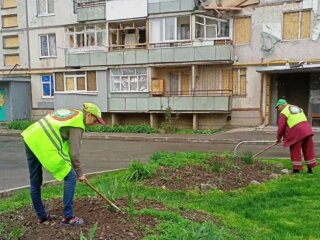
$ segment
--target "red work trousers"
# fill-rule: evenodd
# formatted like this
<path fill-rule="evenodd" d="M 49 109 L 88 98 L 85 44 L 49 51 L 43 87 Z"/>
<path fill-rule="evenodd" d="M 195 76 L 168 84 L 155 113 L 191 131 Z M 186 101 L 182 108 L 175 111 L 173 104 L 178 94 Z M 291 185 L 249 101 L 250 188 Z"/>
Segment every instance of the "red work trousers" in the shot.
<path fill-rule="evenodd" d="M 314 146 L 312 138 L 312 135 L 310 135 L 290 146 L 290 152 L 291 158 L 293 165 L 293 169 L 296 170 L 302 170 L 302 160 L 301 149 L 308 168 L 313 168 L 317 166 L 317 163 L 315 159 Z"/>

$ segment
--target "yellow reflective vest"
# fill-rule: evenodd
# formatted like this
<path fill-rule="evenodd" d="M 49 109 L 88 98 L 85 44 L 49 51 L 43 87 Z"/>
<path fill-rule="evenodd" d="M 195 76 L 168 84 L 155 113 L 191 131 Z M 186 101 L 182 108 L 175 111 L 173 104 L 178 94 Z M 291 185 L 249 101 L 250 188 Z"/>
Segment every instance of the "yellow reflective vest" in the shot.
<path fill-rule="evenodd" d="M 285 115 L 287 118 L 287 123 L 290 129 L 296 125 L 301 122 L 307 121 L 307 119 L 302 109 L 294 105 L 287 105 L 281 112 L 281 114 Z"/>
<path fill-rule="evenodd" d="M 55 178 L 61 182 L 70 171 L 72 167 L 69 148 L 69 140 L 63 140 L 60 133 L 60 127 L 77 127 L 85 130 L 83 111 L 67 109 L 60 109 L 46 116 L 30 126 L 25 130 L 21 134 L 25 142 L 41 163 L 44 168 Z"/>

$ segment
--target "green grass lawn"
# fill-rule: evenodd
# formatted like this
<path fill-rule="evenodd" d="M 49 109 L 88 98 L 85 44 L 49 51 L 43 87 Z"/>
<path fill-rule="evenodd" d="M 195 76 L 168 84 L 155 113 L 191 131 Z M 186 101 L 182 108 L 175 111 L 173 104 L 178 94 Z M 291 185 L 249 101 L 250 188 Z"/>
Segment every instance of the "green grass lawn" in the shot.
<path fill-rule="evenodd" d="M 102 175 L 89 179 L 97 187 L 102 181 L 110 184 L 117 179 L 117 188 L 114 194 L 116 198 L 121 196 L 128 197 L 127 189 L 131 189 L 135 198 L 152 199 L 163 202 L 169 211 L 158 211 L 153 209 L 133 210 L 133 214 L 150 214 L 155 216 L 162 222 L 156 227 L 159 235 L 155 236 L 152 232 L 144 239 L 182 239 L 195 239 L 200 236 L 200 231 L 214 231 L 215 238 L 200 238 L 204 239 L 228 239 L 291 239 L 320 239 L 320 171 L 316 168 L 313 175 L 303 174 L 287 175 L 260 185 L 249 185 L 247 188 L 235 191 L 225 192 L 215 190 L 205 193 L 177 191 L 176 192 L 144 186 L 138 182 L 125 180 L 132 173 L 131 169 Z M 210 157 L 211 153 L 165 153 L 161 154 L 157 153 L 151 157 L 152 163 L 164 161 L 167 165 L 171 161 L 174 166 L 188 160 L 198 163 Z M 22 190 L 9 197 L 0 199 L 0 212 L 16 210 L 30 203 L 28 190 Z M 180 216 L 179 212 L 181 208 L 188 210 L 200 210 L 208 213 L 219 223 L 214 228 L 210 225 L 195 223 Z M 62 194 L 62 185 L 44 187 L 43 193 L 44 199 L 61 198 Z M 96 195 L 83 184 L 78 184 L 75 198 L 79 198 Z M 290 168 L 290 160 L 263 160 L 273 162 L 281 162 Z M 0 235 L 3 230 L 0 223 Z"/>

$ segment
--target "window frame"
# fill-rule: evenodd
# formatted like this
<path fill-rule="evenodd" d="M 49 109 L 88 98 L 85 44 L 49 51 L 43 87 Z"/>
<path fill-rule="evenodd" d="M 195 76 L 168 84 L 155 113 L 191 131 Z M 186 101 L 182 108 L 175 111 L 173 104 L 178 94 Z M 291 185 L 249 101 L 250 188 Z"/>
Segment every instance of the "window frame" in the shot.
<path fill-rule="evenodd" d="M 192 30 L 191 25 L 192 27 L 191 15 L 181 15 L 177 16 L 171 16 L 155 18 L 151 18 L 149 21 L 149 42 L 150 44 L 167 43 L 182 42 L 191 41 L 192 39 L 191 32 Z M 187 39 L 182 39 L 178 40 L 178 18 L 181 17 L 189 17 L 189 38 Z M 160 41 L 153 42 L 152 39 L 152 21 L 154 21 L 155 20 L 161 20 L 162 29 L 162 33 L 161 35 L 163 40 L 160 39 Z M 165 40 L 166 30 L 166 19 L 170 19 L 168 18 L 173 18 L 175 19 L 174 26 L 174 40 Z"/>
<path fill-rule="evenodd" d="M 307 40 L 311 39 L 312 29 L 312 10 L 310 9 L 305 9 L 301 10 L 287 11 L 283 12 L 282 17 L 282 41 L 294 41 Z M 284 15 L 286 14 L 290 14 L 291 13 L 298 13 L 298 38 L 290 39 L 285 39 L 284 37 L 285 30 L 284 19 L 285 19 Z M 310 20 L 309 33 L 309 37 L 307 38 L 301 38 L 302 30 L 301 32 L 302 22 L 302 13 L 304 12 L 309 12 L 310 14 Z"/>
<path fill-rule="evenodd" d="M 49 99 L 54 98 L 55 89 L 55 85 L 54 76 L 53 74 L 50 74 L 46 75 L 41 75 L 40 78 L 41 84 L 42 98 L 47 98 L 45 99 L 51 98 Z M 50 88 L 49 87 L 50 91 L 50 95 L 49 96 L 45 95 L 43 89 L 44 91 L 44 85 L 49 83 L 46 82 L 43 82 L 43 78 L 45 77 L 49 77 L 50 79 L 49 84 Z"/>
<path fill-rule="evenodd" d="M 97 49 L 106 48 L 106 25 L 105 23 L 102 23 L 98 24 L 90 24 L 74 26 L 66 27 L 65 30 L 65 44 L 66 48 L 70 51 L 79 51 L 88 49 L 92 50 L 93 49 Z M 88 45 L 87 38 L 88 34 L 91 34 L 94 33 L 94 45 Z M 79 35 L 83 35 L 84 40 L 83 41 L 83 46 L 79 47 L 78 48 L 77 37 Z M 101 33 L 102 35 L 102 45 L 98 45 L 98 34 Z M 72 36 L 74 40 L 73 47 L 70 46 L 70 37 Z M 83 31 L 77 31 L 76 27 L 83 27 Z M 98 29 L 98 25 L 101 25 L 104 24 L 104 29 Z M 90 29 L 86 29 L 90 26 L 94 26 L 94 30 Z M 73 28 L 73 31 L 68 31 L 69 28 Z"/>
<path fill-rule="evenodd" d="M 18 45 L 17 46 L 7 47 L 5 45 L 5 40 L 11 38 L 15 38 L 15 36 L 18 40 L 18 43 L 19 41 L 19 35 L 17 34 L 15 35 L 8 35 L 2 36 L 3 48 L 4 49 L 17 49 L 19 48 L 19 42 Z"/>
<path fill-rule="evenodd" d="M 39 47 L 40 55 L 39 53 L 40 57 L 38 58 L 42 59 L 49 58 L 55 58 L 57 57 L 56 40 L 56 34 L 54 33 L 50 33 L 46 34 L 39 34 L 39 43 L 40 49 Z M 47 56 L 43 55 L 42 54 L 42 46 L 41 37 L 46 37 L 48 55 Z M 54 41 L 55 39 L 54 44 L 55 44 L 54 49 L 54 53 L 56 54 L 52 55 L 51 56 L 50 49 L 50 36 L 54 36 Z"/>
<path fill-rule="evenodd" d="M 9 14 L 7 15 L 2 15 L 1 18 L 1 22 L 2 28 L 7 29 L 11 28 L 15 28 L 18 27 L 18 15 L 16 14 Z M 4 18 L 9 17 L 13 17 L 15 16 L 16 18 L 16 25 L 8 26 L 4 26 Z"/>
<path fill-rule="evenodd" d="M 92 72 L 90 71 L 78 71 L 76 72 L 64 72 L 63 75 L 63 85 L 64 89 L 63 91 L 59 91 L 55 89 L 55 93 L 67 93 L 65 94 L 71 93 L 90 94 L 96 94 L 98 91 L 98 85 L 97 80 L 96 71 L 92 71 L 95 72 L 95 76 L 96 90 L 92 91 L 88 91 L 88 72 Z M 80 78 L 83 77 L 85 81 L 85 89 L 83 90 L 77 90 L 77 78 Z M 67 90 L 67 78 L 73 78 L 73 90 Z"/>
<path fill-rule="evenodd" d="M 250 45 L 252 42 L 253 33 L 252 32 L 253 31 L 252 26 L 252 16 L 250 15 L 245 15 L 241 16 L 236 16 L 233 18 L 232 25 L 232 39 L 233 45 L 237 46 L 246 45 Z M 236 34 L 238 30 L 235 26 L 235 24 L 238 22 L 236 21 L 241 19 L 246 19 L 250 20 L 250 24 L 247 26 L 249 27 L 248 29 L 250 32 L 249 31 L 248 41 L 244 42 L 242 41 L 240 42 L 237 38 L 238 42 L 235 41 L 236 39 L 237 34 Z"/>
<path fill-rule="evenodd" d="M 148 74 L 148 68 L 146 67 L 136 67 L 132 68 L 127 67 L 123 68 L 111 68 L 110 71 L 110 85 L 111 83 L 110 92 L 113 93 L 146 93 L 149 91 Z M 142 91 L 139 91 L 139 77 L 145 77 L 146 87 L 146 89 Z M 130 85 L 130 81 L 131 77 L 136 78 L 137 84 L 137 90 L 130 90 L 131 87 Z M 122 90 L 122 78 L 123 78 L 126 77 L 128 78 L 128 88 L 129 90 Z M 115 82 L 113 77 L 119 77 L 119 91 L 116 91 L 114 87 L 114 82 Z M 130 69 L 130 70 L 134 69 L 135 73 L 136 74 L 123 74 L 123 71 Z M 119 75 L 114 74 L 113 75 L 112 70 L 115 70 L 116 69 L 121 71 L 121 74 Z M 145 69 L 145 74 L 137 74 L 137 70 L 140 69 Z"/>
<path fill-rule="evenodd" d="M 194 39 L 197 40 L 227 40 L 231 39 L 231 21 L 229 18 L 228 20 L 216 18 L 208 16 L 200 15 L 202 14 L 196 14 L 194 18 Z M 219 33 L 221 30 L 221 24 L 222 22 L 229 23 L 229 28 L 228 37 L 219 37 Z M 206 35 L 208 25 L 209 26 L 212 27 L 212 26 L 216 26 L 216 37 L 212 38 L 207 37 L 207 33 Z M 196 37 L 197 25 L 202 25 L 204 28 L 204 36 L 203 38 L 199 37 Z M 213 20 L 217 22 L 216 24 L 206 24 L 206 23 L 208 19 Z M 204 23 L 197 22 L 197 17 L 202 18 L 204 22 Z"/>
<path fill-rule="evenodd" d="M 5 0 L 2 0 L 1 3 L 1 9 L 7 9 L 16 8 L 17 6 L 17 0 L 15 0 L 15 5 L 10 6 L 8 7 L 4 7 L 5 3 L 4 5 Z"/>
<path fill-rule="evenodd" d="M 232 85 L 232 95 L 235 97 L 246 97 L 247 95 L 247 68 L 232 68 L 232 79 L 231 77 Z M 241 76 L 245 76 L 245 81 L 244 92 L 242 92 L 241 85 Z M 235 94 L 234 89 L 234 84 L 233 79 L 234 81 L 234 75 L 236 71 L 237 76 L 236 74 L 237 79 L 236 82 L 237 86 L 237 90 L 238 90 Z M 244 69 L 244 75 L 242 72 Z"/>
<path fill-rule="evenodd" d="M 20 64 L 20 54 L 18 53 L 14 53 L 10 54 L 3 54 L 3 65 L 6 67 L 11 67 L 15 66 L 15 64 Z M 18 62 L 12 65 L 8 65 L 4 64 L 6 63 L 6 57 L 10 57 L 8 56 L 17 56 L 19 58 L 19 62 Z"/>
<path fill-rule="evenodd" d="M 53 2 L 53 6 L 54 6 L 54 1 L 55 0 L 37 0 L 37 16 L 40 17 L 53 16 L 55 15 L 55 11 L 54 7 L 53 7 L 53 12 L 51 13 L 47 12 L 49 11 L 49 1 L 52 1 Z M 40 13 L 40 1 L 45 1 L 46 5 L 46 11 L 44 13 Z"/>

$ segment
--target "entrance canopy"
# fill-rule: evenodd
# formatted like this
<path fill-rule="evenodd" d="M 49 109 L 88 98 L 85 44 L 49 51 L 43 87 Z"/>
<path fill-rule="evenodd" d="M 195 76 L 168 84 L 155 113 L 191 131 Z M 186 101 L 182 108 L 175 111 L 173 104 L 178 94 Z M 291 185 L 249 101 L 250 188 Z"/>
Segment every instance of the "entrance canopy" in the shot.
<path fill-rule="evenodd" d="M 293 64 L 288 64 L 281 66 L 271 66 L 259 67 L 255 70 L 258 72 L 263 73 L 287 73 L 306 72 L 316 72 L 320 71 L 320 64 L 307 64 L 303 62 L 299 62 L 301 63 Z"/>

